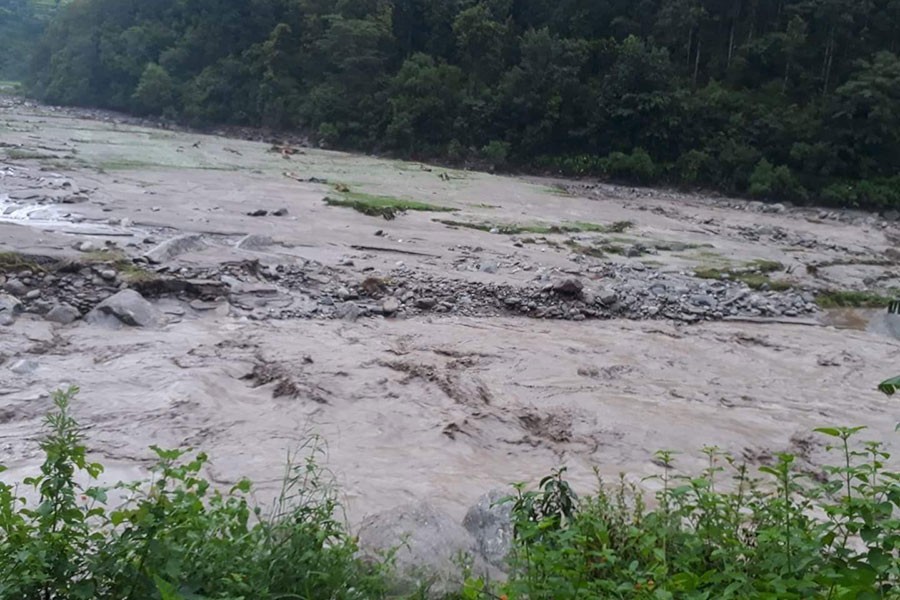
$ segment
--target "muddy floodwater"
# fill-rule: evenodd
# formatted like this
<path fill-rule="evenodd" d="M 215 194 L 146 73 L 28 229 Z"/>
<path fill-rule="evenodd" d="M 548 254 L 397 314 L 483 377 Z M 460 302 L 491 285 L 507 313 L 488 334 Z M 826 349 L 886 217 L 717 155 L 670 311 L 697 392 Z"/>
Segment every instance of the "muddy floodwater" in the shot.
<path fill-rule="evenodd" d="M 868 436 L 896 449 L 900 404 L 876 392 L 877 382 L 900 373 L 900 317 L 878 310 L 819 310 L 816 298 L 823 292 L 857 290 L 891 297 L 900 286 L 899 224 L 865 213 L 784 206 L 702 195 L 552 179 L 510 177 L 277 144 L 163 129 L 115 115 L 62 110 L 5 98 L 0 105 L 0 306 L 0 431 L 0 463 L 9 466 L 4 479 L 19 478 L 39 465 L 39 429 L 53 389 L 75 383 L 82 389 L 73 411 L 84 426 L 91 454 L 108 466 L 107 479 L 140 477 L 150 464 L 149 445 L 201 448 L 212 457 L 208 475 L 223 486 L 248 475 L 261 485 L 256 494 L 263 503 L 275 492 L 287 452 L 315 434 L 325 441 L 323 457 L 343 492 L 351 520 L 423 498 L 459 517 L 482 493 L 518 481 L 532 482 L 564 464 L 578 489 L 590 490 L 595 471 L 640 482 L 660 469 L 652 460 L 655 449 L 674 449 L 680 471 L 702 469 L 701 446 L 715 445 L 757 466 L 783 451 L 796 453 L 804 468 L 816 469 L 826 458 L 825 444 L 811 430 L 828 425 L 866 425 Z M 368 215 L 345 205 L 352 202 L 413 202 L 430 209 Z M 135 292 L 140 312 L 105 306 L 124 289 Z"/>

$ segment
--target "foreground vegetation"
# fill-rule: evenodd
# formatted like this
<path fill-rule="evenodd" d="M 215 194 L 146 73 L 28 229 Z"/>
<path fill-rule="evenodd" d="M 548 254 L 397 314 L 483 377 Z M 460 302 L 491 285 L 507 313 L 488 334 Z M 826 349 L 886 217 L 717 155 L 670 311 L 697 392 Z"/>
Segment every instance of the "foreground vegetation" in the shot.
<path fill-rule="evenodd" d="M 746 465 L 712 447 L 704 450 L 709 468 L 696 477 L 677 475 L 675 454 L 658 452 L 655 462 L 663 468 L 653 509 L 634 484 L 600 485 L 595 496 L 579 499 L 564 478 L 565 468 L 544 479 L 535 492 L 518 485 L 511 501 L 514 533 L 508 582 L 500 583 L 469 577 L 456 597 L 464 600 L 614 598 L 654 599 L 801 598 L 855 599 L 900 598 L 900 475 L 885 465 L 890 457 L 879 443 L 854 444 L 861 429 L 828 428 L 817 430 L 833 442 L 840 464 L 814 473 L 800 469 L 794 456 L 782 453 L 756 477 Z M 242 481 L 226 492 L 217 491 L 202 475 L 207 456 L 153 448 L 157 461 L 151 481 L 122 483 L 109 489 L 93 485 L 103 466 L 89 461 L 78 425 L 69 414 L 76 389 L 54 393 L 55 410 L 47 416 L 41 473 L 22 482 L 39 496 L 36 506 L 19 497 L 19 487 L 0 483 L 0 598 L 14 600 L 51 599 L 362 599 L 387 598 L 392 587 L 390 565 L 359 560 L 355 543 L 340 520 L 335 491 L 316 462 L 315 443 L 302 448 L 288 463 L 281 494 L 271 511 L 249 505 L 250 481 Z M 880 389 L 894 394 L 898 381 L 887 380 Z"/>
<path fill-rule="evenodd" d="M 83 479 L 94 481 L 103 470 L 101 465 L 89 462 L 79 429 L 69 412 L 75 389 L 54 394 L 55 410 L 46 418 L 46 436 L 41 445 L 45 458 L 39 474 L 22 482 L 40 495 L 36 507 L 18 497 L 18 488 L 0 483 L 0 598 L 7 600 L 64 600 L 125 599 L 189 600 L 198 598 L 309 599 L 358 599 L 383 597 L 385 579 L 378 565 L 366 564 L 355 558 L 355 543 L 335 516 L 338 508 L 335 493 L 314 460 L 315 454 L 297 453 L 287 467 L 282 491 L 273 509 L 266 511 L 249 505 L 250 482 L 244 480 L 225 493 L 216 490 L 201 475 L 207 456 L 153 448 L 158 460 L 151 481 L 121 484 L 112 489 L 80 484 Z M 108 497 L 124 496 L 125 503 L 110 511 L 105 504 Z"/>
<path fill-rule="evenodd" d="M 521 167 L 647 183 L 664 181 L 707 186 L 759 197 L 881 209 L 900 207 L 900 45 L 900 4 L 895 0 L 565 0 L 379 0 L 328 2 L 317 0 L 157 0 L 86 0 L 63 5 L 36 49 L 29 78 L 31 93 L 50 102 L 111 108 L 151 115 L 164 115 L 197 124 L 230 123 L 305 130 L 327 145 L 511 167 Z M 18 16 L 6 25 L 17 40 L 33 40 L 27 0 L 12 0 Z"/>

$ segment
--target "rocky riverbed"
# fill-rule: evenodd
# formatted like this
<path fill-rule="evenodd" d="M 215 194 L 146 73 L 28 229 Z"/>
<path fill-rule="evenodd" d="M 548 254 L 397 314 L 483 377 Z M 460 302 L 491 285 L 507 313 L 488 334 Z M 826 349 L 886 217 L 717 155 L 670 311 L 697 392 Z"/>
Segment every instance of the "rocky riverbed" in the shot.
<path fill-rule="evenodd" d="M 897 404 L 874 391 L 874 384 L 900 370 L 900 328 L 881 310 L 833 311 L 826 302 L 853 293 L 871 300 L 893 297 L 900 286 L 900 215 L 785 206 L 696 194 L 563 180 L 505 177 L 319 150 L 252 132 L 229 138 L 184 131 L 103 112 L 58 109 L 2 97 L 0 117 L 0 462 L 11 468 L 3 477 L 20 478 L 38 465 L 37 440 L 51 390 L 74 382 L 83 389 L 74 411 L 85 426 L 90 446 L 109 466 L 109 479 L 140 477 L 149 463 L 148 445 L 201 447 L 214 458 L 208 475 L 224 486 L 247 474 L 261 483 L 260 498 L 276 489 L 285 451 L 318 433 L 328 442 L 327 463 L 343 490 L 351 522 L 366 525 L 374 548 L 408 525 L 422 532 L 420 555 L 435 555 L 434 538 L 482 557 L 484 569 L 496 568 L 496 540 L 506 534 L 482 493 L 535 479 L 564 464 L 577 488 L 591 489 L 594 469 L 640 482 L 660 471 L 651 456 L 659 448 L 676 449 L 684 473 L 703 468 L 701 445 L 716 445 L 757 466 L 783 450 L 797 453 L 804 468 L 815 471 L 824 460 L 825 446 L 810 431 L 822 425 L 867 425 L 871 436 L 896 447 Z M 352 202 L 422 209 L 353 210 Z"/>

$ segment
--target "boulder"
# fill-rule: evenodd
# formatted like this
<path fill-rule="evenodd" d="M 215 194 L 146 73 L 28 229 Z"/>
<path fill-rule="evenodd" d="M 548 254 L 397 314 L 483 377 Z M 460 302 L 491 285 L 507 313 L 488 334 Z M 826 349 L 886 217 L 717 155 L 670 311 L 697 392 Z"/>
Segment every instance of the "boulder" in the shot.
<path fill-rule="evenodd" d="M 382 313 L 386 316 L 390 316 L 396 314 L 400 309 L 400 303 L 396 298 L 392 297 L 388 297 L 382 302 L 381 309 Z"/>
<path fill-rule="evenodd" d="M 12 372 L 19 375 L 29 375 L 35 372 L 39 367 L 39 365 L 35 360 L 23 359 L 14 363 L 9 367 Z"/>
<path fill-rule="evenodd" d="M 490 575 L 491 569 L 477 553 L 475 542 L 470 533 L 451 517 L 435 509 L 429 502 L 402 506 L 366 519 L 360 527 L 358 538 L 362 558 L 378 560 L 387 553 L 394 551 L 394 593 L 404 595 L 425 592 L 429 598 L 441 598 L 458 592 L 465 578 L 466 567 L 471 566 L 473 576 Z"/>
<path fill-rule="evenodd" d="M 65 325 L 71 324 L 72 323 L 81 317 L 81 315 L 78 309 L 66 303 L 62 303 L 55 306 L 45 315 L 45 320 Z"/>
<path fill-rule="evenodd" d="M 415 304 L 417 308 L 425 310 L 429 310 L 433 308 L 437 305 L 437 299 L 433 297 L 424 297 L 416 299 Z"/>
<path fill-rule="evenodd" d="M 205 247 L 205 243 L 201 235 L 195 234 L 189 234 L 173 238 L 162 243 L 144 254 L 144 258 L 152 264 L 158 264 L 166 262 L 181 254 L 199 250 Z"/>
<path fill-rule="evenodd" d="M 126 289 L 108 298 L 96 306 L 85 318 L 88 323 L 119 327 L 123 324 L 132 327 L 155 327 L 161 325 L 163 321 L 161 314 L 145 299 L 137 291 Z"/>
<path fill-rule="evenodd" d="M 354 302 L 348 302 L 344 302 L 336 306 L 335 315 L 340 319 L 350 322 L 356 321 L 361 315 L 362 311 L 358 305 Z"/>
<path fill-rule="evenodd" d="M 503 570 L 508 569 L 507 559 L 512 546 L 513 536 L 513 525 L 511 515 L 512 503 L 501 501 L 510 495 L 510 491 L 494 490 L 478 499 L 476 504 L 469 509 L 463 521 L 463 526 L 474 538 L 477 551 L 493 566 Z"/>
<path fill-rule="evenodd" d="M 600 302 L 605 306 L 610 306 L 618 301 L 618 293 L 613 289 L 608 287 L 602 289 L 598 295 Z"/>
<path fill-rule="evenodd" d="M 8 294 L 0 293 L 0 315 L 10 316 L 13 317 L 22 312 L 23 308 L 22 303 L 14 296 Z"/>
<path fill-rule="evenodd" d="M 4 290 L 15 296 L 21 297 L 25 295 L 28 291 L 27 286 L 19 280 L 15 278 L 12 278 L 7 281 L 3 287 Z"/>
<path fill-rule="evenodd" d="M 583 286 L 582 282 L 577 279 L 571 278 L 556 281 L 553 285 L 553 290 L 562 295 L 575 296 L 580 294 L 584 286 Z"/>

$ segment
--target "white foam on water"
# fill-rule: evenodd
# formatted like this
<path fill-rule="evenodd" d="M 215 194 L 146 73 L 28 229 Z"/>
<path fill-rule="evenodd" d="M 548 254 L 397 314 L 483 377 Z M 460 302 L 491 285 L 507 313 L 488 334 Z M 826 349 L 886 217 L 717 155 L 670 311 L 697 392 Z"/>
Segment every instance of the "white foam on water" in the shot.
<path fill-rule="evenodd" d="M 16 202 L 10 199 L 8 194 L 0 194 L 0 223 L 13 223 L 46 230 L 61 230 L 65 232 L 101 235 L 105 233 L 118 235 L 129 234 L 129 230 L 103 223 L 89 222 L 81 215 L 71 212 L 60 205 Z"/>

